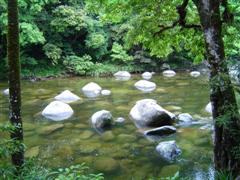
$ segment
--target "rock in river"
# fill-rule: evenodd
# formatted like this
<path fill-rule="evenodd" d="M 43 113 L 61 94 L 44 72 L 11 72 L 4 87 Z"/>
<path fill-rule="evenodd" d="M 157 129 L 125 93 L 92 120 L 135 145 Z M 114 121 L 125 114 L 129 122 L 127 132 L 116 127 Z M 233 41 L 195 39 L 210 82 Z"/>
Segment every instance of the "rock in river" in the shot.
<path fill-rule="evenodd" d="M 177 118 L 180 122 L 180 123 L 187 124 L 192 123 L 193 119 L 191 115 L 188 113 L 181 113 L 183 114 L 179 114 Z"/>
<path fill-rule="evenodd" d="M 148 130 L 143 133 L 146 135 L 153 135 L 162 136 L 166 136 L 176 133 L 176 128 L 172 126 L 164 126 L 157 128 Z"/>
<path fill-rule="evenodd" d="M 162 158 L 168 161 L 172 161 L 178 156 L 181 154 L 181 151 L 179 147 L 177 146 L 175 141 L 167 141 L 163 142 L 160 142 L 156 148 L 156 150 L 160 155 Z"/>
<path fill-rule="evenodd" d="M 38 128 L 38 133 L 42 135 L 47 135 L 52 133 L 63 128 L 65 126 L 62 124 L 54 124 L 52 125 L 46 126 L 39 129 Z"/>
<path fill-rule="evenodd" d="M 148 80 L 152 78 L 152 73 L 148 72 L 144 72 L 142 75 L 142 78 Z"/>
<path fill-rule="evenodd" d="M 94 98 L 100 95 L 102 88 L 97 84 L 93 82 L 91 82 L 89 83 L 82 88 L 82 93 L 83 91 L 84 95 L 90 98 Z"/>
<path fill-rule="evenodd" d="M 7 96 L 9 95 L 9 89 L 5 89 L 4 91 L 3 89 L 3 94 Z"/>
<path fill-rule="evenodd" d="M 55 101 L 51 102 L 42 112 L 42 115 L 48 119 L 55 121 L 59 121 L 64 120 L 69 118 L 73 115 L 73 111 L 72 109 L 69 105 L 64 103 L 60 101 Z"/>
<path fill-rule="evenodd" d="M 91 120 L 93 127 L 98 130 L 103 130 L 107 128 L 111 127 L 112 123 L 112 119 L 113 119 L 112 115 L 109 111 L 103 110 L 97 112 L 92 115 Z"/>
<path fill-rule="evenodd" d="M 163 71 L 163 76 L 168 77 L 172 77 L 176 75 L 176 72 L 172 70 L 167 70 Z"/>
<path fill-rule="evenodd" d="M 198 71 L 193 71 L 189 74 L 193 77 L 198 77 L 202 74 Z"/>
<path fill-rule="evenodd" d="M 118 71 L 118 72 L 114 74 L 115 78 L 118 80 L 129 80 L 131 78 L 131 74 L 129 72 L 125 71 Z"/>
<path fill-rule="evenodd" d="M 205 109 L 208 113 L 212 113 L 212 106 L 210 101 L 206 106 Z"/>
<path fill-rule="evenodd" d="M 160 106 L 159 106 L 155 100 L 151 99 L 142 99 L 144 100 L 137 101 L 134 107 L 131 109 L 130 114 L 131 119 L 133 120 L 138 127 L 159 127 L 167 125 L 171 125 L 175 116 L 174 114 L 164 109 Z"/>
<path fill-rule="evenodd" d="M 106 96 L 107 96 L 111 95 L 111 91 L 109 90 L 102 90 L 101 93 L 101 95 Z"/>
<path fill-rule="evenodd" d="M 99 171 L 102 172 L 103 172 L 107 173 L 112 172 L 119 169 L 119 164 L 115 159 L 108 157 L 99 157 L 95 159 L 94 164 L 94 168 Z"/>
<path fill-rule="evenodd" d="M 136 82 L 134 86 L 139 90 L 143 91 L 144 92 L 150 92 L 156 89 L 156 84 L 152 82 L 145 80 L 141 80 L 137 82 Z"/>
<path fill-rule="evenodd" d="M 66 103 L 69 103 L 74 102 L 80 100 L 80 97 L 79 97 L 71 92 L 72 91 L 66 90 L 64 91 L 60 94 L 55 97 L 56 100 Z"/>

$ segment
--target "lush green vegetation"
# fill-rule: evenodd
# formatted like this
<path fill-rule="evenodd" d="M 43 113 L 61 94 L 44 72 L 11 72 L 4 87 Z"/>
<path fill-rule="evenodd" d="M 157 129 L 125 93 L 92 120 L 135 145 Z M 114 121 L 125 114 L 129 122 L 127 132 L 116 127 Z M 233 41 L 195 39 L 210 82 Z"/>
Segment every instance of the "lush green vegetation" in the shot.
<path fill-rule="evenodd" d="M 170 18 L 161 25 L 167 25 L 177 18 L 174 6 L 180 3 L 180 1 L 168 2 L 164 2 L 161 6 L 164 11 L 157 11 L 153 8 L 159 6 L 158 2 L 149 3 L 144 8 L 140 8 L 148 1 L 137 4 L 136 2 L 126 3 L 120 1 L 114 4 L 109 1 L 91 1 L 79 0 L 75 1 L 69 0 L 62 1 L 54 0 L 38 0 L 33 2 L 26 0 L 19 0 L 20 22 L 20 36 L 22 75 L 23 77 L 46 76 L 56 76 L 61 74 L 88 75 L 93 75 L 110 74 L 122 69 L 132 71 L 154 70 L 157 71 L 160 64 L 171 54 L 169 62 L 173 68 L 180 67 L 184 62 L 201 62 L 204 58 L 204 44 L 201 32 L 193 29 L 183 29 L 179 26 L 169 30 L 160 35 L 156 35 L 162 20 L 158 18 L 166 15 Z M 0 78 L 6 77 L 6 72 L 7 68 L 6 61 L 7 5 L 7 0 L 0 1 L 0 20 Z M 225 42 L 228 56 L 239 55 L 239 16 L 236 17 L 233 25 L 225 27 Z M 188 15 L 187 20 L 191 23 L 196 23 L 200 20 L 195 12 L 195 8 L 192 3 L 188 8 Z M 231 10 L 237 15 L 240 15 L 239 2 L 231 0 Z M 125 11 L 117 11 L 122 9 Z M 179 60 L 178 64 L 175 60 Z"/>

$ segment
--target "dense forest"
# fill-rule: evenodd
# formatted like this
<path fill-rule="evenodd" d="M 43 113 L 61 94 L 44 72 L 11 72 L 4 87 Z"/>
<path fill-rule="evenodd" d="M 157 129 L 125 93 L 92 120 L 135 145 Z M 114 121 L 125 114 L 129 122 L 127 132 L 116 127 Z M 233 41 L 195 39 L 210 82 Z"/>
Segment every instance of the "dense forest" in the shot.
<path fill-rule="evenodd" d="M 35 1 L 19 0 L 20 26 L 20 36 L 22 77 L 35 77 L 54 76 L 62 74 L 89 75 L 99 75 L 110 74 L 119 70 L 124 69 L 133 72 L 137 72 L 145 70 L 160 71 L 160 65 L 167 61 L 172 62 L 172 68 L 177 68 L 178 66 L 191 64 L 192 62 L 197 63 L 204 59 L 204 42 L 200 31 L 193 28 L 181 28 L 181 26 L 174 28 L 170 28 L 160 35 L 158 35 L 159 16 L 168 16 L 162 22 L 167 25 L 170 24 L 177 19 L 176 11 L 173 7 L 179 3 L 178 1 L 172 2 L 167 2 L 159 7 L 158 2 L 149 5 L 141 8 L 147 1 L 135 6 L 128 8 L 124 12 L 114 7 L 126 8 L 123 6 L 132 6 L 130 4 L 108 5 L 103 8 L 100 3 L 91 1 L 73 1 L 43 0 Z M 239 53 L 239 5 L 238 1 L 233 1 L 229 7 L 235 16 L 231 25 L 224 25 L 225 43 L 227 56 L 234 60 Z M 0 39 L 0 58 L 1 78 L 6 78 L 6 56 L 7 10 L 7 1 L 1 1 L 0 6 L 0 26 L 1 30 Z M 188 9 L 187 21 L 191 24 L 197 23 L 199 20 L 192 4 Z M 163 8 L 164 12 L 155 11 L 154 8 Z M 142 13 L 136 14 L 139 10 Z"/>
<path fill-rule="evenodd" d="M 4 179 L 97 179 L 181 179 L 238 179 L 240 170 L 240 2 L 236 0 L 153 0 L 103 0 L 99 1 L 89 0 L 1 0 L 0 8 L 0 133 L 3 137 L 0 141 L 0 176 Z"/>

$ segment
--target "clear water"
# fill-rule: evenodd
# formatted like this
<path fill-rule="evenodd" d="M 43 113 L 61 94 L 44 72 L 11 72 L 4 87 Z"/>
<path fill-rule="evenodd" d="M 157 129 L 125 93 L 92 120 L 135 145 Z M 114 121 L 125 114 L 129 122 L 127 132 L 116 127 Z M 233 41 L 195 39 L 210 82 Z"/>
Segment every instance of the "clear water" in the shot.
<path fill-rule="evenodd" d="M 210 131 L 198 129 L 202 125 L 194 125 L 187 127 L 183 127 L 179 126 L 176 135 L 166 138 L 160 139 L 156 142 L 147 139 L 143 135 L 141 130 L 137 129 L 128 116 L 131 108 L 137 100 L 148 98 L 156 99 L 161 106 L 174 113 L 187 112 L 199 119 L 198 117 L 207 117 L 206 123 L 211 122 L 209 114 L 204 111 L 205 106 L 209 101 L 209 93 L 208 84 L 205 77 L 195 78 L 191 77 L 187 74 L 179 74 L 172 78 L 166 78 L 161 75 L 156 75 L 150 80 L 157 84 L 157 89 L 151 93 L 144 93 L 136 89 L 133 84 L 142 77 L 137 74 L 128 81 L 117 81 L 113 78 L 75 78 L 57 79 L 32 83 L 32 82 L 23 81 L 22 86 L 22 112 L 25 132 L 24 136 L 26 144 L 28 148 L 28 154 L 34 151 L 45 165 L 51 167 L 61 167 L 84 162 L 91 168 L 92 172 L 103 172 L 106 179 L 116 180 L 127 179 L 132 179 L 137 180 L 172 176 L 178 171 L 181 177 L 191 179 L 211 179 L 212 175 L 212 139 Z M 60 122 L 52 122 L 42 117 L 41 112 L 56 95 L 66 89 L 70 90 L 81 97 L 82 101 L 70 104 L 75 113 L 70 119 Z M 115 118 L 120 117 L 126 118 L 125 123 L 121 125 L 116 125 L 110 130 L 101 135 L 96 132 L 89 123 L 89 119 L 94 112 L 104 109 L 110 110 Z M 177 144 L 182 150 L 182 154 L 176 161 L 169 163 L 161 159 L 155 150 L 156 145 L 161 141 L 169 140 L 171 139 L 176 140 Z M 92 81 L 98 83 L 102 88 L 112 90 L 112 96 L 100 96 L 94 100 L 89 99 L 82 94 L 81 89 L 84 85 Z M 8 101 L 6 96 L 0 94 L 0 122 L 5 122 L 8 118 Z M 62 123 L 64 127 L 53 132 L 45 132 L 43 128 Z M 7 88 L 7 82 L 0 82 L 0 90 Z"/>

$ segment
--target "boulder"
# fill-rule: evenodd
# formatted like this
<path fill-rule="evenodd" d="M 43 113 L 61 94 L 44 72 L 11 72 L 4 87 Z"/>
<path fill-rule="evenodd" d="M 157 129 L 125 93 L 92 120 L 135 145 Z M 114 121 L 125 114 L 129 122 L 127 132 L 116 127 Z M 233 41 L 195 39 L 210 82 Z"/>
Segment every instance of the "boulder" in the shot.
<path fill-rule="evenodd" d="M 131 74 L 129 72 L 125 71 L 118 71 L 118 72 L 114 74 L 114 77 L 118 80 L 129 80 L 131 78 Z"/>
<path fill-rule="evenodd" d="M 102 88 L 97 84 L 93 82 L 91 82 L 89 83 L 82 88 L 82 92 L 83 92 L 85 96 L 92 98 L 94 98 L 100 95 Z"/>
<path fill-rule="evenodd" d="M 94 128 L 98 130 L 103 130 L 107 128 L 111 127 L 112 123 L 112 118 L 113 120 L 112 114 L 108 111 L 104 110 L 100 110 L 102 111 L 99 111 L 93 114 L 91 118 L 91 122 Z"/>
<path fill-rule="evenodd" d="M 156 84 L 152 82 L 145 80 L 141 80 L 137 82 L 136 82 L 134 86 L 139 90 L 143 91 L 144 92 L 150 92 L 156 89 Z"/>
<path fill-rule="evenodd" d="M 106 96 L 107 96 L 111 95 L 111 91 L 109 90 L 102 90 L 101 93 L 101 95 Z"/>
<path fill-rule="evenodd" d="M 42 115 L 48 119 L 55 121 L 61 121 L 70 118 L 73 114 L 74 113 L 71 107 L 67 104 L 60 101 L 53 101 L 42 111 Z"/>
<path fill-rule="evenodd" d="M 55 97 L 56 100 L 66 103 L 69 103 L 74 102 L 80 100 L 80 97 L 79 97 L 71 92 L 72 91 L 66 90 L 64 91 L 60 94 Z"/>
<path fill-rule="evenodd" d="M 166 136 L 176 133 L 176 128 L 172 126 L 164 126 L 157 128 L 148 130 L 144 132 L 144 135 L 153 135 L 162 136 Z"/>
<path fill-rule="evenodd" d="M 5 89 L 4 91 L 3 89 L 3 94 L 7 96 L 9 95 L 9 89 Z"/>
<path fill-rule="evenodd" d="M 152 78 L 152 73 L 148 72 L 144 72 L 142 75 L 142 78 L 148 80 Z"/>
<path fill-rule="evenodd" d="M 175 116 L 174 114 L 164 109 L 156 103 L 158 102 L 152 99 L 142 99 L 144 100 L 137 101 L 133 108 L 131 109 L 130 113 L 130 117 L 135 123 L 138 127 L 159 127 L 167 125 L 171 125 Z"/>
<path fill-rule="evenodd" d="M 181 153 L 181 151 L 179 147 L 177 146 L 175 141 L 167 141 L 159 143 L 157 147 L 156 146 L 156 151 L 159 153 L 162 158 L 168 161 L 172 161 L 176 159 L 176 157 L 180 155 Z"/>
<path fill-rule="evenodd" d="M 193 77 L 198 77 L 202 74 L 198 71 L 193 71 L 189 74 Z"/>
<path fill-rule="evenodd" d="M 166 70 L 164 71 L 163 72 L 163 76 L 168 77 L 172 77 L 176 75 L 176 74 L 177 73 L 172 70 Z"/>
<path fill-rule="evenodd" d="M 206 106 L 205 109 L 205 111 L 212 114 L 212 105 L 210 101 Z"/>
<path fill-rule="evenodd" d="M 182 123 L 186 124 L 187 122 L 187 124 L 192 122 L 193 120 L 192 116 L 188 113 L 181 113 L 183 114 L 179 114 L 177 118 L 180 122 L 181 123 Z"/>

